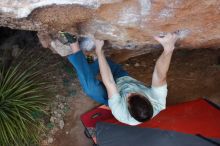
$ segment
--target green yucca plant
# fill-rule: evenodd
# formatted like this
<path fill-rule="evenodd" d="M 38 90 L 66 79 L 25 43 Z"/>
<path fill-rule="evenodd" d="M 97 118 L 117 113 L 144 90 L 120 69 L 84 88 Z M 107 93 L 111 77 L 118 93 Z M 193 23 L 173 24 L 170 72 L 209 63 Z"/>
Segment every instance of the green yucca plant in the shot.
<path fill-rule="evenodd" d="M 0 146 L 23 146 L 30 145 L 30 143 L 34 144 L 38 143 L 40 134 L 44 128 L 40 118 L 36 117 L 36 113 L 45 113 L 44 108 L 48 101 L 45 95 L 44 87 L 46 86 L 46 82 L 45 82 L 40 79 L 41 75 L 41 71 L 33 70 L 37 63 L 31 66 L 24 70 L 21 69 L 22 65 L 18 65 L 14 67 L 10 67 L 6 70 L 3 69 L 3 66 L 0 70 Z"/>

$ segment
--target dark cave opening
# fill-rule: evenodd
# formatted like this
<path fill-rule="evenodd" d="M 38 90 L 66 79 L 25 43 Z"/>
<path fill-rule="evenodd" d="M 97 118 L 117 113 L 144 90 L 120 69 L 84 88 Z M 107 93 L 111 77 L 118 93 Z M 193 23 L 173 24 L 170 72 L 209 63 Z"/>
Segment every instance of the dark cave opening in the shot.
<path fill-rule="evenodd" d="M 28 48 L 34 48 L 41 45 L 37 36 L 37 32 L 33 31 L 21 30 L 11 29 L 7 27 L 0 27 L 0 66 L 2 66 L 6 68 L 9 67 L 13 59 L 15 58 L 21 53 L 23 49 Z"/>

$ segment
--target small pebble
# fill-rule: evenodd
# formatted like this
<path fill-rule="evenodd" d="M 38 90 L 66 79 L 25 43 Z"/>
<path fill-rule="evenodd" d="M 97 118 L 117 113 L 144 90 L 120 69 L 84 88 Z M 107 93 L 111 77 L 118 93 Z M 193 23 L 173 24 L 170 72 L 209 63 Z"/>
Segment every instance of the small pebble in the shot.
<path fill-rule="evenodd" d="M 59 99 L 60 97 L 60 95 L 56 95 L 56 98 Z"/>
<path fill-rule="evenodd" d="M 64 108 L 64 106 L 61 102 L 61 104 L 59 104 L 59 108 L 62 109 Z"/>
<path fill-rule="evenodd" d="M 50 122 L 54 123 L 56 118 L 55 117 L 51 117 L 50 120 Z"/>
<path fill-rule="evenodd" d="M 125 66 L 129 67 L 131 65 L 129 64 L 125 64 Z"/>
<path fill-rule="evenodd" d="M 42 145 L 48 145 L 48 141 L 47 140 L 43 140 L 42 143 Z"/>
<path fill-rule="evenodd" d="M 61 114 L 58 113 L 57 116 L 59 119 L 61 116 Z"/>
<path fill-rule="evenodd" d="M 53 138 L 51 137 L 48 138 L 48 142 L 49 144 L 53 143 Z"/>
<path fill-rule="evenodd" d="M 138 67 L 141 65 L 139 63 L 134 63 L 136 64 L 133 66 Z"/>
<path fill-rule="evenodd" d="M 61 120 L 60 119 L 59 124 L 60 129 L 63 129 L 64 127 L 64 122 L 65 121 Z"/>

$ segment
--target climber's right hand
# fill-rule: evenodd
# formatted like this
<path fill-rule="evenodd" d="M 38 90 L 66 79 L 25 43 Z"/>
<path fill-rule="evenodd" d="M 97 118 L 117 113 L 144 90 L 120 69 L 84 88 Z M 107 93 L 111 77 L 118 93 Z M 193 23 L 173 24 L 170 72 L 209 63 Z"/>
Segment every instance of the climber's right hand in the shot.
<path fill-rule="evenodd" d="M 102 40 L 95 39 L 96 51 L 96 53 L 100 53 L 102 50 L 104 43 L 104 41 Z"/>

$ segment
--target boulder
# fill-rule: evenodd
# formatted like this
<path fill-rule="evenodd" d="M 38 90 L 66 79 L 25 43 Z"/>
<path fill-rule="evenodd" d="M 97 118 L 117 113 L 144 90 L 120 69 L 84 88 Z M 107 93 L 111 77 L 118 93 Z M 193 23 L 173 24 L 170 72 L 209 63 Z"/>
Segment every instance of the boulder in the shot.
<path fill-rule="evenodd" d="M 100 39 L 108 40 L 107 46 L 113 48 L 109 50 L 110 54 L 117 54 L 116 56 L 121 53 L 126 54 L 124 59 L 148 52 L 153 49 L 158 48 L 157 42 L 151 37 L 154 35 L 179 30 L 180 41 L 178 43 L 178 47 L 191 49 L 198 48 L 219 48 L 220 42 L 220 0 L 135 0 L 61 0 L 5 0 L 0 2 L 0 26 L 9 27 L 13 29 L 21 29 L 34 31 L 38 32 L 39 39 L 44 47 L 50 47 L 51 41 L 52 40 L 57 38 L 58 31 L 65 31 L 82 36 L 91 36 Z M 123 50 L 127 49 L 132 51 Z"/>

